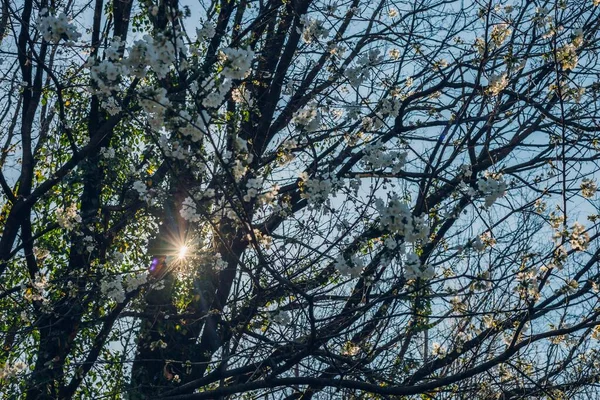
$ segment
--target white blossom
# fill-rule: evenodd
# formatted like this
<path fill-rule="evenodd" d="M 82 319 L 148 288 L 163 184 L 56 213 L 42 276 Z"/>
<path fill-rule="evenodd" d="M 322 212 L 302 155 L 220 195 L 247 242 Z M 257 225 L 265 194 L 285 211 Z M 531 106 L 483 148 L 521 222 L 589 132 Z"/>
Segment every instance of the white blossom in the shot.
<path fill-rule="evenodd" d="M 222 73 L 225 78 L 232 79 L 243 79 L 250 69 L 254 56 L 254 52 L 249 48 L 245 49 L 237 48 L 227 48 L 221 51 L 221 54 L 224 65 Z"/>
<path fill-rule="evenodd" d="M 380 101 L 379 104 L 382 114 L 388 116 L 393 117 L 397 117 L 399 113 L 402 102 L 395 98 L 385 98 Z"/>
<path fill-rule="evenodd" d="M 435 272 L 432 266 L 428 265 L 422 266 L 419 257 L 415 253 L 411 252 L 412 253 L 407 254 L 404 264 L 405 270 L 405 275 L 406 279 L 410 280 L 419 279 L 429 280 L 435 276 Z"/>
<path fill-rule="evenodd" d="M 356 88 L 360 86 L 364 81 L 370 79 L 370 73 L 368 69 L 361 66 L 354 67 L 347 67 L 344 73 L 350 85 Z"/>
<path fill-rule="evenodd" d="M 48 10 L 45 8 L 40 11 L 40 15 L 37 27 L 46 41 L 53 43 L 57 43 L 62 39 L 72 42 L 78 40 L 81 35 L 73 24 L 70 23 L 68 17 L 62 12 L 57 16 L 50 14 Z"/>
<path fill-rule="evenodd" d="M 315 131 L 319 129 L 321 124 L 321 115 L 317 108 L 315 104 L 310 104 L 295 113 L 292 122 L 299 128 L 306 130 L 307 132 L 311 132 Z"/>
<path fill-rule="evenodd" d="M 423 216 L 419 217 L 413 216 L 409 206 L 396 197 L 392 197 L 386 206 L 381 199 L 377 199 L 375 206 L 378 209 L 381 223 L 384 227 L 403 236 L 404 240 L 409 243 L 420 241 L 427 242 L 429 237 L 429 227 Z"/>
<path fill-rule="evenodd" d="M 492 96 L 498 96 L 502 90 L 503 90 L 507 87 L 509 82 L 506 73 L 499 74 L 493 75 L 489 78 L 489 83 L 486 89 L 486 93 Z"/>
<path fill-rule="evenodd" d="M 97 87 L 98 93 L 109 95 L 113 90 L 117 90 L 120 79 L 125 73 L 123 65 L 117 62 L 113 62 L 107 59 L 106 59 L 92 66 L 90 70 L 90 73 L 92 81 Z"/>
<path fill-rule="evenodd" d="M 30 284 L 30 290 L 27 291 L 25 296 L 26 300 L 31 301 L 48 301 L 47 297 L 46 297 L 49 286 L 48 280 L 46 276 L 39 272 L 34 275 L 34 277 Z"/>
<path fill-rule="evenodd" d="M 314 41 L 318 41 L 322 39 L 326 39 L 329 34 L 329 30 L 324 28 L 324 21 L 317 19 L 310 18 L 305 15 L 300 17 L 300 23 L 304 28 L 298 31 L 302 34 L 302 38 L 305 43 L 311 43 Z"/>
<path fill-rule="evenodd" d="M 308 200 L 309 203 L 314 205 L 322 203 L 326 201 L 340 183 L 338 179 L 328 174 L 323 176 L 322 178 L 309 178 L 307 174 L 303 173 L 300 177 L 302 181 L 302 192 L 301 197 Z"/>
<path fill-rule="evenodd" d="M 507 188 L 507 186 L 501 174 L 486 174 L 486 176 L 478 180 L 477 183 L 479 191 L 481 191 L 485 197 L 485 203 L 486 207 L 490 207 L 497 199 L 504 196 Z"/>
<path fill-rule="evenodd" d="M 471 178 L 472 174 L 472 166 L 469 164 L 464 164 L 459 167 L 459 175 L 461 175 L 465 180 L 469 180 Z"/>
<path fill-rule="evenodd" d="M 21 361 L 17 361 L 12 364 L 8 362 L 4 363 L 2 368 L 0 370 L 0 380 L 7 380 L 17 376 L 21 374 L 27 367 L 25 363 Z"/>
<path fill-rule="evenodd" d="M 246 106 L 250 108 L 254 105 L 254 101 L 249 90 L 246 90 L 245 86 L 241 86 L 236 88 L 232 92 L 232 98 L 235 102 Z"/>
<path fill-rule="evenodd" d="M 263 180 L 262 178 L 249 178 L 246 184 L 247 190 L 246 196 L 245 194 L 244 199 L 244 201 L 248 202 L 252 199 L 258 196 L 259 192 L 262 190 Z"/>
<path fill-rule="evenodd" d="M 491 33 L 491 39 L 495 46 L 501 46 L 507 38 L 511 35 L 512 31 L 507 23 L 503 23 L 501 24 L 497 24 L 493 26 Z"/>
<path fill-rule="evenodd" d="M 343 255 L 340 254 L 335 260 L 334 267 L 341 275 L 348 276 L 355 278 L 360 276 L 364 267 L 361 260 L 356 257 L 352 257 L 352 262 L 347 262 Z M 354 264 L 355 261 L 358 264 Z"/>
<path fill-rule="evenodd" d="M 145 272 L 139 272 L 141 273 L 131 274 L 126 276 L 124 282 L 125 287 L 126 287 L 128 292 L 134 291 L 147 282 L 148 278 L 148 274 Z"/>
<path fill-rule="evenodd" d="M 291 322 L 291 318 L 289 312 L 282 310 L 277 310 L 271 314 L 271 320 L 276 323 L 280 325 L 285 326 L 289 325 Z"/>
<path fill-rule="evenodd" d="M 182 203 L 182 207 L 180 211 L 180 214 L 183 219 L 190 222 L 197 222 L 201 219 L 201 215 L 197 211 L 196 204 L 193 198 L 187 196 Z"/>
<path fill-rule="evenodd" d="M 364 149 L 364 155 L 362 162 L 369 170 L 378 170 L 392 167 L 392 172 L 397 173 L 401 171 L 405 165 L 408 154 L 404 151 L 392 150 L 387 149 L 384 143 L 380 141 L 372 142 L 366 145 Z"/>
<path fill-rule="evenodd" d="M 59 206 L 56 210 L 56 214 L 57 222 L 61 228 L 68 230 L 73 230 L 76 226 L 82 222 L 82 219 L 78 212 L 76 204 L 72 204 L 65 208 Z"/>
<path fill-rule="evenodd" d="M 212 39 L 216 32 L 216 28 L 215 24 L 211 21 L 207 21 L 205 22 L 204 22 L 201 28 L 197 28 L 196 31 L 198 39 L 198 40 L 203 41 Z"/>
<path fill-rule="evenodd" d="M 114 276 L 107 276 L 102 279 L 100 289 L 102 294 L 115 301 L 118 303 L 122 303 L 125 299 L 125 291 L 122 282 L 122 278 L 119 274 Z"/>
<path fill-rule="evenodd" d="M 138 193 L 140 197 L 144 197 L 147 193 L 147 188 L 145 183 L 141 181 L 138 180 L 133 183 L 133 189 Z"/>
<path fill-rule="evenodd" d="M 572 70 L 577 66 L 578 61 L 578 57 L 576 47 L 573 43 L 569 43 L 561 47 L 556 50 L 556 58 L 559 63 L 563 69 L 567 71 Z"/>
<path fill-rule="evenodd" d="M 117 61 L 121 58 L 121 54 L 120 49 L 125 43 L 121 41 L 119 37 L 114 37 L 111 41 L 109 46 L 104 50 L 105 57 L 112 62 Z"/>
<path fill-rule="evenodd" d="M 472 247 L 476 250 L 481 252 L 481 251 L 485 250 L 485 245 L 481 239 L 481 237 L 480 236 L 476 236 L 472 243 Z"/>

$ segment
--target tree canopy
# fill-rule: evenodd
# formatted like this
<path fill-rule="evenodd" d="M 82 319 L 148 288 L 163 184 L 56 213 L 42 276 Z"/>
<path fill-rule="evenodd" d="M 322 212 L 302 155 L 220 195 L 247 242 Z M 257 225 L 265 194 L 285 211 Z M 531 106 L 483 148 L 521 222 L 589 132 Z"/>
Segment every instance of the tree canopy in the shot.
<path fill-rule="evenodd" d="M 323 399 L 590 399 L 600 394 L 599 198 L 597 188 L 600 154 L 600 0 L 578 0 L 497 2 L 442 0 L 197 0 L 92 0 L 2 0 L 0 23 L 0 397 L 8 399 L 214 399 L 218 398 Z"/>

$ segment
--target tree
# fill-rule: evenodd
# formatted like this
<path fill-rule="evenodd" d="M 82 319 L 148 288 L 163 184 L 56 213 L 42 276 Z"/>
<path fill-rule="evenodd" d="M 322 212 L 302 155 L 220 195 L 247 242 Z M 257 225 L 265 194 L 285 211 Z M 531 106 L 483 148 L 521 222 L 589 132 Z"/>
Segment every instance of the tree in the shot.
<path fill-rule="evenodd" d="M 428 0 L 417 1 L 226 0 L 184 5 L 177 2 L 3 0 L 0 21 L 2 74 L 0 294 L 0 391 L 5 399 L 91 399 L 312 398 L 559 399 L 598 395 L 600 319 L 597 173 L 600 155 L 598 58 L 600 11 L 598 0 L 499 3 Z"/>

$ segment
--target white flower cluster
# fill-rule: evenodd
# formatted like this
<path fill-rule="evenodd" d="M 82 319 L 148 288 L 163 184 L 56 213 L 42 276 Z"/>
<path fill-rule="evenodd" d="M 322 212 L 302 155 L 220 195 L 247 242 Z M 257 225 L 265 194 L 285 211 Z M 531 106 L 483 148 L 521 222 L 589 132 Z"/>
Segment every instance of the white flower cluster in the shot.
<path fill-rule="evenodd" d="M 598 186 L 595 180 L 587 178 L 584 178 L 580 186 L 581 192 L 583 196 L 584 197 L 590 199 L 588 198 L 593 198 L 598 190 Z"/>
<path fill-rule="evenodd" d="M 458 169 L 458 175 L 457 177 L 462 179 L 457 186 L 457 190 L 461 193 L 465 194 L 472 198 L 477 195 L 477 191 L 473 187 L 466 183 L 466 182 L 470 180 L 473 174 L 472 166 L 468 164 L 462 164 Z M 457 216 L 452 213 L 451 212 L 449 216 L 453 218 Z"/>
<path fill-rule="evenodd" d="M 340 60 L 344 55 L 347 50 L 346 46 L 341 45 L 337 45 L 333 43 L 329 43 L 327 47 L 328 52 L 334 57 L 336 57 Z"/>
<path fill-rule="evenodd" d="M 384 239 L 383 244 L 388 250 L 395 251 L 400 254 L 404 254 L 406 250 L 406 245 L 402 242 L 397 241 L 394 237 L 390 236 L 389 236 Z"/>
<path fill-rule="evenodd" d="M 174 140 L 163 133 L 159 138 L 158 144 L 163 152 L 165 156 L 170 157 L 174 159 L 183 160 L 187 159 L 190 155 L 190 151 L 188 147 L 182 142 L 178 140 Z"/>
<path fill-rule="evenodd" d="M 180 214 L 183 219 L 190 222 L 197 222 L 201 219 L 201 215 L 197 211 L 196 204 L 193 198 L 187 197 L 182 203 L 182 207 L 180 211 Z"/>
<path fill-rule="evenodd" d="M 226 261 L 224 260 L 223 259 L 221 254 L 220 253 L 216 253 L 214 256 L 214 269 L 217 271 L 222 271 L 226 269 L 228 265 Z"/>
<path fill-rule="evenodd" d="M 259 193 L 262 189 L 263 183 L 263 179 L 261 178 L 249 178 L 246 184 L 247 190 L 246 196 L 245 194 L 243 198 L 245 202 L 249 202 L 252 199 L 258 196 Z"/>
<path fill-rule="evenodd" d="M 125 299 L 125 292 L 123 287 L 121 274 L 116 276 L 106 277 L 101 281 L 100 289 L 102 294 L 119 303 L 123 302 Z"/>
<path fill-rule="evenodd" d="M 516 276 L 516 280 L 518 283 L 514 290 L 520 294 L 524 298 L 536 299 L 539 298 L 538 283 L 538 272 L 535 267 L 531 269 L 524 271 L 518 272 Z"/>
<path fill-rule="evenodd" d="M 302 33 L 302 38 L 305 43 L 311 43 L 314 41 L 318 42 L 319 40 L 327 38 L 329 34 L 329 30 L 324 28 L 324 21 L 307 17 L 308 16 L 304 15 L 300 17 L 300 24 L 304 27 L 303 31 L 298 28 L 298 33 Z"/>
<path fill-rule="evenodd" d="M 309 132 L 313 132 L 319 129 L 321 124 L 321 113 L 314 104 L 310 104 L 296 112 L 292 120 L 292 121 L 299 129 L 303 129 Z"/>
<path fill-rule="evenodd" d="M 232 81 L 228 79 L 222 81 L 218 83 L 213 79 L 209 82 L 205 83 L 204 88 L 205 93 L 202 103 L 204 107 L 209 108 L 216 108 L 220 107 L 224 100 L 226 95 L 230 90 L 232 86 Z"/>
<path fill-rule="evenodd" d="M 272 208 L 273 214 L 274 215 L 278 215 L 282 217 L 286 217 L 292 214 L 292 207 L 290 203 L 286 201 L 284 201 L 277 204 L 274 204 Z"/>
<path fill-rule="evenodd" d="M 141 286 L 146 283 L 147 283 L 148 277 L 147 271 L 134 274 L 126 276 L 124 282 L 128 292 L 130 292 L 136 290 Z"/>
<path fill-rule="evenodd" d="M 556 50 L 556 60 L 560 63 L 562 68 L 566 71 L 575 69 L 577 65 L 578 61 L 578 57 L 576 47 L 573 43 L 569 43 Z"/>
<path fill-rule="evenodd" d="M 196 31 L 197 35 L 197 39 L 200 41 L 210 40 L 214 36 L 216 32 L 216 28 L 215 24 L 211 21 L 208 21 L 204 22 L 201 28 L 197 28 Z"/>
<path fill-rule="evenodd" d="M 206 134 L 208 130 L 206 125 L 210 122 L 210 116 L 206 110 L 202 110 L 200 115 L 192 123 L 192 118 L 190 114 L 186 111 L 180 112 L 180 116 L 179 121 L 181 125 L 178 129 L 181 134 L 189 137 L 193 142 L 197 142 L 201 140 Z"/>
<path fill-rule="evenodd" d="M 477 181 L 478 189 L 484 194 L 485 198 L 485 203 L 486 207 L 490 207 L 497 199 L 504 196 L 507 186 L 501 174 L 492 174 L 486 173 L 486 176 L 481 178 Z"/>
<path fill-rule="evenodd" d="M 579 28 L 574 30 L 571 36 L 573 45 L 578 48 L 579 46 L 580 48 L 584 41 L 584 34 L 583 29 Z"/>
<path fill-rule="evenodd" d="M 255 243 L 260 245 L 267 249 L 271 247 L 273 243 L 272 237 L 268 235 L 263 233 L 258 229 L 254 228 L 251 233 L 246 234 L 246 240 L 250 243 Z"/>
<path fill-rule="evenodd" d="M 467 195 L 471 198 L 475 197 L 477 195 L 477 191 L 472 187 L 469 185 L 464 182 L 466 181 L 462 181 L 458 184 L 457 189 L 458 191 Z M 456 216 L 457 215 L 453 216 L 456 217 Z"/>
<path fill-rule="evenodd" d="M 0 381 L 8 380 L 19 375 L 23 371 L 27 368 L 26 364 L 22 361 L 18 361 L 10 365 L 8 362 L 0 370 Z"/>
<path fill-rule="evenodd" d="M 155 91 L 143 93 L 140 97 L 139 103 L 145 112 L 150 126 L 158 132 L 163 125 L 166 110 L 171 107 L 171 103 L 167 97 L 167 92 L 165 88 L 160 88 Z"/>
<path fill-rule="evenodd" d="M 141 181 L 138 180 L 133 183 L 133 189 L 138 192 L 139 196 L 142 197 L 147 193 L 147 188 L 145 183 Z"/>
<path fill-rule="evenodd" d="M 151 351 L 155 351 L 158 348 L 164 349 L 168 347 L 168 344 L 164 341 L 161 339 L 159 339 L 159 340 L 151 342 L 149 348 L 150 346 Z M 165 318 L 167 317 L 166 315 Z"/>
<path fill-rule="evenodd" d="M 362 127 L 361 125 L 362 130 L 367 131 L 365 132 L 373 131 L 377 131 L 382 127 L 384 126 L 384 122 L 385 122 L 382 116 L 378 114 L 371 117 L 365 116 L 362 120 Z"/>
<path fill-rule="evenodd" d="M 280 309 L 275 311 L 270 314 L 270 319 L 278 325 L 287 326 L 291 324 L 291 318 L 289 312 Z"/>
<path fill-rule="evenodd" d="M 280 146 L 278 150 L 278 160 L 281 165 L 284 165 L 294 160 L 296 156 L 292 151 L 298 148 L 298 142 L 294 139 L 286 139 Z"/>
<path fill-rule="evenodd" d="M 133 45 L 128 49 L 127 56 L 121 60 L 119 50 L 124 44 L 117 36 L 105 51 L 106 58 L 99 62 L 92 58 L 87 63 L 91 70 L 91 76 L 100 93 L 108 94 L 113 90 L 117 90 L 119 81 L 122 76 L 129 75 L 140 78 L 146 77 L 148 68 L 154 71 L 159 78 L 164 78 L 176 61 L 178 52 L 187 52 L 186 47 L 180 34 L 175 39 L 159 34 L 154 37 L 146 35 L 140 40 L 135 41 Z"/>
<path fill-rule="evenodd" d="M 341 275 L 348 276 L 355 278 L 360 276 L 364 267 L 364 263 L 362 259 L 358 257 L 354 256 L 351 257 L 351 261 L 349 262 L 340 254 L 335 260 L 334 267 Z"/>
<path fill-rule="evenodd" d="M 271 204 L 275 199 L 278 194 L 280 189 L 279 185 L 276 184 L 272 186 L 270 190 L 260 195 L 259 196 L 258 200 L 260 204 Z"/>
<path fill-rule="evenodd" d="M 252 97 L 252 93 L 248 90 L 245 89 L 247 88 L 243 85 L 236 88 L 232 91 L 232 100 L 237 103 L 248 107 L 246 108 L 251 108 L 254 104 L 254 100 Z"/>
<path fill-rule="evenodd" d="M 62 39 L 72 42 L 78 40 L 81 35 L 76 29 L 74 25 L 70 23 L 68 18 L 62 11 L 57 17 L 49 13 L 48 9 L 45 8 L 40 11 L 40 16 L 37 23 L 37 26 L 43 37 L 47 41 L 53 43 L 57 43 Z"/>
<path fill-rule="evenodd" d="M 546 27 L 551 26 L 554 20 L 553 16 L 550 15 L 550 11 L 547 8 L 543 7 L 537 7 L 535 10 L 534 20 L 538 26 L 539 27 Z"/>
<path fill-rule="evenodd" d="M 366 80 L 370 78 L 370 68 L 377 65 L 383 61 L 383 57 L 379 49 L 370 50 L 364 55 L 357 60 L 357 66 L 348 68 L 345 71 L 345 75 L 349 82 L 353 87 L 358 87 Z"/>
<path fill-rule="evenodd" d="M 508 85 L 509 81 L 506 73 L 501 73 L 503 74 L 498 74 L 490 76 L 489 81 L 488 87 L 486 89 L 486 93 L 492 96 L 498 96 L 502 90 L 504 90 Z"/>
<path fill-rule="evenodd" d="M 231 171 L 236 182 L 242 181 L 241 180 L 246 173 L 248 169 L 247 165 L 241 160 L 237 159 L 234 163 L 232 167 Z"/>
<path fill-rule="evenodd" d="M 358 65 L 364 67 L 372 67 L 377 65 L 382 62 L 384 57 L 379 49 L 371 49 L 364 55 L 359 58 L 357 62 Z"/>
<path fill-rule="evenodd" d="M 248 165 L 252 162 L 254 156 L 249 150 L 247 141 L 238 136 L 234 138 L 233 145 L 233 151 L 225 151 L 222 157 L 224 162 L 229 162 L 233 160 L 231 167 L 231 172 L 236 182 L 240 182 L 245 175 L 248 169 Z"/>
<path fill-rule="evenodd" d="M 433 267 L 429 265 L 422 266 L 419 257 L 415 253 L 411 252 L 412 253 L 407 254 L 404 264 L 405 270 L 405 275 L 406 279 L 410 280 L 419 279 L 429 280 L 435 276 L 435 272 Z"/>
<path fill-rule="evenodd" d="M 307 173 L 303 172 L 300 177 L 302 181 L 302 192 L 301 197 L 308 200 L 308 203 L 313 205 L 320 204 L 326 201 L 330 195 L 340 183 L 339 179 L 329 174 L 324 175 L 323 179 L 315 178 L 309 178 Z"/>
<path fill-rule="evenodd" d="M 56 214 L 57 222 L 61 228 L 69 230 L 73 230 L 76 226 L 82 222 L 82 219 L 78 212 L 76 204 L 72 204 L 66 208 L 60 207 L 56 208 Z"/>
<path fill-rule="evenodd" d="M 83 238 L 83 242 L 86 247 L 86 249 L 88 253 L 92 253 L 94 251 L 95 247 L 95 243 L 94 239 L 91 235 L 87 235 Z"/>
<path fill-rule="evenodd" d="M 125 255 L 124 254 L 116 250 L 111 254 L 109 259 L 111 264 L 115 265 L 119 265 L 124 261 L 125 257 Z"/>
<path fill-rule="evenodd" d="M 108 159 L 114 159 L 116 155 L 115 149 L 113 148 L 103 148 L 100 150 L 100 154 L 103 158 Z"/>
<path fill-rule="evenodd" d="M 393 173 L 397 173 L 402 170 L 406 163 L 407 153 L 402 151 L 396 151 L 388 150 L 383 142 L 380 141 L 376 142 L 372 142 L 366 145 L 364 149 L 364 156 L 362 160 L 363 163 L 368 169 L 375 170 L 385 169 L 391 167 Z"/>
<path fill-rule="evenodd" d="M 352 67 L 347 68 L 344 72 L 345 77 L 347 78 L 351 86 L 356 88 L 360 86 L 364 81 L 370 78 L 370 73 L 369 69 L 366 69 L 360 66 Z"/>
<path fill-rule="evenodd" d="M 472 248 L 479 252 L 481 252 L 485 250 L 486 246 L 485 244 L 482 240 L 480 236 L 476 236 L 471 243 Z"/>
<path fill-rule="evenodd" d="M 472 166 L 469 164 L 464 164 L 460 166 L 458 170 L 460 175 L 466 180 L 470 179 L 472 175 Z"/>
<path fill-rule="evenodd" d="M 394 117 L 398 116 L 402 102 L 396 98 L 386 98 L 379 101 L 379 106 L 381 114 L 389 116 Z"/>
<path fill-rule="evenodd" d="M 493 26 L 491 33 L 491 39 L 494 45 L 498 47 L 501 46 L 512 33 L 512 30 L 509 25 L 505 23 L 500 23 L 502 24 L 497 24 Z"/>
<path fill-rule="evenodd" d="M 176 32 L 175 39 L 158 33 L 155 37 L 144 36 L 146 50 L 144 54 L 140 54 L 140 58 L 135 57 L 130 50 L 128 56 L 124 63 L 131 69 L 132 65 L 139 67 L 145 62 L 157 75 L 160 78 L 165 78 L 169 71 L 172 65 L 176 62 L 177 53 L 187 53 L 187 48 L 184 43 L 182 33 Z"/>
<path fill-rule="evenodd" d="M 437 342 L 433 342 L 431 348 L 431 352 L 432 356 L 437 357 L 441 357 L 445 355 L 447 351 L 446 347 Z"/>
<path fill-rule="evenodd" d="M 98 93 L 109 95 L 111 91 L 116 89 L 120 78 L 125 72 L 121 64 L 112 62 L 106 59 L 91 67 L 91 78 L 98 88 Z"/>
<path fill-rule="evenodd" d="M 562 79 L 558 84 L 554 83 L 548 87 L 548 97 L 559 96 L 563 100 L 567 101 L 571 100 L 576 103 L 580 103 L 582 99 L 586 92 L 586 88 L 583 86 L 574 85 L 570 85 L 568 79 Z"/>
<path fill-rule="evenodd" d="M 157 68 L 161 75 L 165 72 L 165 69 L 173 60 L 173 55 L 171 52 L 172 44 L 165 49 L 162 50 L 160 54 L 154 50 L 154 41 L 150 36 L 146 35 L 140 40 L 136 40 L 128 50 L 128 58 L 123 62 L 129 69 L 129 73 L 135 77 L 142 78 L 146 76 L 147 72 L 147 67 L 150 65 Z"/>
<path fill-rule="evenodd" d="M 111 41 L 109 46 L 104 50 L 104 54 L 107 59 L 111 61 L 119 61 L 121 57 L 121 48 L 125 45 L 124 41 L 120 40 L 120 37 L 114 37 Z"/>
<path fill-rule="evenodd" d="M 245 77 L 251 66 L 255 53 L 249 48 L 245 49 L 237 48 L 227 48 L 221 51 L 221 58 L 224 63 L 224 67 L 222 73 L 225 78 L 232 79 L 241 79 Z"/>
<path fill-rule="evenodd" d="M 35 301 L 48 302 L 49 300 L 46 295 L 47 290 L 49 286 L 48 280 L 45 276 L 38 272 L 35 275 L 33 280 L 31 281 L 30 290 L 26 290 L 25 295 L 25 299 L 30 302 Z"/>
<path fill-rule="evenodd" d="M 346 106 L 345 105 L 347 119 L 348 118 L 352 120 L 355 120 L 359 118 L 361 114 L 361 108 L 360 104 L 350 104 Z"/>
<path fill-rule="evenodd" d="M 419 241 L 427 242 L 430 230 L 423 217 L 419 217 L 413 216 L 409 206 L 398 198 L 394 196 L 389 202 L 387 207 L 381 199 L 376 200 L 375 205 L 379 212 L 382 225 L 386 228 L 399 234 L 404 238 L 405 242 L 412 243 Z"/>

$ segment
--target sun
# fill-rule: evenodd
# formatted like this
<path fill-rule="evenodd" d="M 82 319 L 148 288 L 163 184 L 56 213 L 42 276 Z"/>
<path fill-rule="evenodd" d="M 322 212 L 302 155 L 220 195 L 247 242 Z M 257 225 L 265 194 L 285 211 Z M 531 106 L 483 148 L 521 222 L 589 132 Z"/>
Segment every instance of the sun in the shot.
<path fill-rule="evenodd" d="M 188 253 L 189 249 L 188 246 L 184 245 L 180 247 L 179 246 L 178 255 L 178 259 L 180 259 L 180 260 L 186 257 Z"/>

